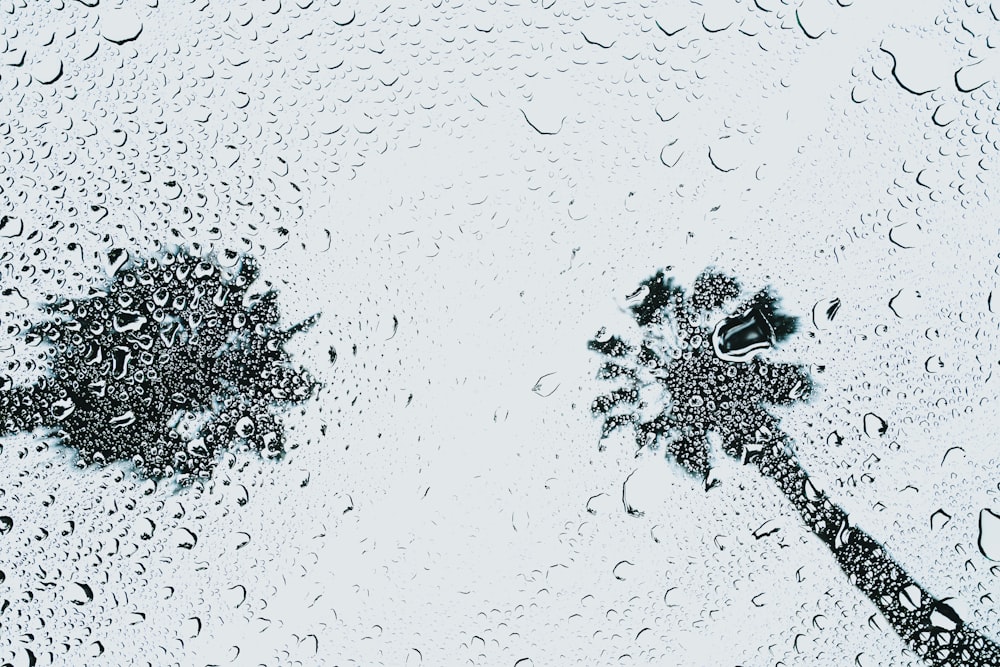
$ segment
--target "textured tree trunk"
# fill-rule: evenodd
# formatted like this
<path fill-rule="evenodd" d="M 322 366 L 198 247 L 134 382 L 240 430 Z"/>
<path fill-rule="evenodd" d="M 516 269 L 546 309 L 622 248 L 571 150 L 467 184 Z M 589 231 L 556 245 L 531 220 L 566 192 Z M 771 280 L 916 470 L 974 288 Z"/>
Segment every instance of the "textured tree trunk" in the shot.
<path fill-rule="evenodd" d="M 785 497 L 790 501 L 811 531 L 827 546 L 852 584 L 862 591 L 875 605 L 893 628 L 923 660 L 932 665 L 947 667 L 969 667 L 1000 666 L 1000 646 L 967 627 L 951 607 L 931 595 L 898 565 L 881 545 L 863 531 L 849 526 L 847 514 L 829 501 L 825 494 L 816 490 L 792 453 L 787 438 L 780 437 L 760 448 L 751 458 L 762 474 L 775 481 Z"/>

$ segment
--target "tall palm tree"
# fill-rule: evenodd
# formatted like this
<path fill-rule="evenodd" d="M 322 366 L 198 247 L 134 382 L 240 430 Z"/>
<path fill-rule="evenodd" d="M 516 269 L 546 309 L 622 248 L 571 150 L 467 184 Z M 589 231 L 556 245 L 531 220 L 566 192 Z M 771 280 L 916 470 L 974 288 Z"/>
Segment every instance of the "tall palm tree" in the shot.
<path fill-rule="evenodd" d="M 814 386 L 803 366 L 770 362 L 760 354 L 794 332 L 795 320 L 780 313 L 772 295 L 764 289 L 725 313 L 720 310 L 741 295 L 735 279 L 709 270 L 697 277 L 689 294 L 661 272 L 649 279 L 629 298 L 629 308 L 644 337 L 637 345 L 602 331 L 588 345 L 606 357 L 598 377 L 619 382 L 617 388 L 593 401 L 592 412 L 603 417 L 602 439 L 621 427 L 633 430 L 638 448 L 664 448 L 669 456 L 706 486 L 710 467 L 708 434 L 718 434 L 725 452 L 751 465 L 774 482 L 808 528 L 828 548 L 844 573 L 875 605 L 896 632 L 928 664 L 946 667 L 1000 665 L 1000 647 L 965 624 L 951 606 L 933 596 L 910 576 L 873 537 L 849 524 L 847 514 L 814 486 L 796 458 L 791 437 L 780 430 L 779 421 L 767 407 L 808 399 Z M 664 389 L 669 398 L 652 405 L 644 396 L 664 394 L 648 388 Z"/>
<path fill-rule="evenodd" d="M 0 435 L 40 428 L 56 436 L 59 443 L 75 450 L 79 465 L 128 461 L 144 476 L 187 483 L 209 475 L 221 450 L 233 444 L 276 458 L 284 452 L 284 432 L 277 409 L 308 399 L 317 384 L 305 370 L 293 366 L 284 345 L 291 336 L 312 324 L 314 317 L 288 329 L 280 329 L 275 291 L 249 292 L 260 271 L 252 257 L 241 257 L 233 269 L 224 268 L 213 255 L 198 256 L 183 248 L 156 256 L 132 260 L 121 250 L 109 258 L 116 269 L 106 285 L 79 299 L 58 298 L 44 308 L 44 319 L 27 330 L 26 343 L 42 348 L 48 373 L 32 384 L 15 386 L 9 378 L 0 378 Z"/>

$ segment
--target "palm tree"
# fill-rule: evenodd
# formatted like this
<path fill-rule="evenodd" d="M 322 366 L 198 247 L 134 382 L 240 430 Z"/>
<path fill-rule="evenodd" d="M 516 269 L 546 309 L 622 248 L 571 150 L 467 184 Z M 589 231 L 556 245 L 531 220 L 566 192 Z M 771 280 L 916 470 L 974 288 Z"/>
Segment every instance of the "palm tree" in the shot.
<path fill-rule="evenodd" d="M 42 429 L 75 451 L 80 466 L 125 460 L 150 479 L 173 478 L 183 484 L 209 475 L 221 450 L 233 444 L 276 458 L 284 452 L 284 432 L 276 409 L 306 400 L 317 385 L 304 369 L 293 367 L 284 346 L 290 337 L 314 323 L 315 317 L 283 331 L 280 327 L 275 291 L 248 294 L 260 271 L 252 257 L 243 256 L 232 269 L 223 268 L 213 255 L 197 256 L 182 248 L 174 252 L 132 261 L 124 251 L 116 251 L 109 257 L 115 269 L 107 285 L 80 299 L 57 298 L 43 309 L 45 318 L 27 331 L 26 343 L 43 349 L 49 372 L 31 385 L 16 386 L 6 377 L 0 393 L 0 434 Z"/>
<path fill-rule="evenodd" d="M 947 667 L 1000 665 L 1000 646 L 966 625 L 948 603 L 935 598 L 900 567 L 880 543 L 848 522 L 848 515 L 813 485 L 794 455 L 792 439 L 779 429 L 779 421 L 767 407 L 807 400 L 814 386 L 802 365 L 772 363 L 759 355 L 794 332 L 795 320 L 779 313 L 775 299 L 764 289 L 721 316 L 719 310 L 739 297 L 740 287 L 733 278 L 707 270 L 696 279 L 689 294 L 660 272 L 646 281 L 629 299 L 629 310 L 644 334 L 637 346 L 602 330 L 588 346 L 606 357 L 598 377 L 619 382 L 617 388 L 593 401 L 592 412 L 603 417 L 602 440 L 619 428 L 632 429 L 639 449 L 665 447 L 668 455 L 708 488 L 710 432 L 719 435 L 725 453 L 740 459 L 774 482 L 811 532 L 823 542 L 850 581 L 872 601 L 900 637 L 928 664 Z M 645 398 L 650 387 L 664 389 L 669 399 L 650 406 Z"/>

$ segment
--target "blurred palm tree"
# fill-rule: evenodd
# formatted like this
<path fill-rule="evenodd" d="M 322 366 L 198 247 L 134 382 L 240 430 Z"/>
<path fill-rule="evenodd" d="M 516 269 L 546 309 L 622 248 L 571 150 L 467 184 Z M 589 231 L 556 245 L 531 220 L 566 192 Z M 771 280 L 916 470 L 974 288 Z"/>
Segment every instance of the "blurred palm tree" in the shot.
<path fill-rule="evenodd" d="M 828 548 L 844 573 L 874 604 L 897 633 L 927 664 L 953 667 L 1000 666 L 1000 646 L 968 627 L 945 601 L 936 599 L 907 574 L 875 539 L 849 523 L 847 514 L 814 486 L 796 459 L 791 438 L 783 432 L 769 407 L 808 400 L 814 386 L 803 366 L 770 362 L 761 354 L 795 332 L 795 320 L 779 312 L 775 298 L 765 289 L 723 312 L 741 293 L 734 278 L 707 270 L 696 279 L 689 294 L 661 272 L 644 282 L 629 299 L 629 310 L 643 333 L 638 345 L 602 331 L 588 345 L 606 357 L 598 377 L 617 382 L 618 387 L 594 400 L 592 411 L 603 418 L 602 440 L 620 428 L 632 429 L 638 449 L 664 449 L 669 456 L 709 489 L 710 454 L 709 433 L 719 436 L 724 452 L 751 465 L 774 482 L 808 528 Z"/>
<path fill-rule="evenodd" d="M 260 272 L 253 258 L 244 256 L 230 270 L 221 266 L 214 256 L 196 256 L 183 249 L 132 262 L 124 251 L 113 252 L 110 262 L 117 268 L 106 286 L 81 299 L 56 299 L 44 308 L 44 319 L 27 330 L 26 343 L 43 348 L 49 372 L 31 385 L 14 386 L 8 377 L 0 394 L 0 434 L 42 429 L 75 451 L 79 465 L 128 461 L 144 476 L 188 482 L 209 475 L 222 448 L 241 446 L 272 458 L 284 453 L 284 431 L 277 414 L 282 407 L 307 400 L 317 385 L 306 371 L 293 365 L 284 346 L 291 336 L 313 324 L 314 317 L 288 329 L 280 329 L 275 291 L 248 292 Z"/>

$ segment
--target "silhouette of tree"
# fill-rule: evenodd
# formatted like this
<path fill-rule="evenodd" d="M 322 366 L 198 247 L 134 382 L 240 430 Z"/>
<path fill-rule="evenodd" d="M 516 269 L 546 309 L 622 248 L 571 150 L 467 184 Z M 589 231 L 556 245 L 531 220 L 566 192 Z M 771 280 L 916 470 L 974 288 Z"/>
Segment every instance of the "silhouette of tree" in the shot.
<path fill-rule="evenodd" d="M 885 548 L 863 531 L 850 525 L 846 513 L 815 487 L 795 457 L 792 439 L 782 431 L 769 407 L 808 399 L 814 387 L 803 366 L 770 362 L 760 354 L 795 332 L 795 320 L 779 313 L 775 298 L 765 289 L 727 311 L 734 314 L 727 317 L 720 310 L 740 296 L 737 280 L 708 270 L 696 279 L 689 294 L 661 272 L 644 282 L 630 300 L 629 310 L 644 334 L 637 345 L 602 331 L 588 346 L 606 357 L 598 377 L 618 382 L 617 388 L 593 401 L 592 411 L 603 418 L 602 440 L 621 427 L 633 430 L 638 448 L 661 448 L 689 473 L 706 484 L 711 463 L 708 434 L 718 434 L 724 451 L 756 469 L 774 482 L 811 532 L 826 545 L 845 574 L 875 605 L 896 632 L 930 665 L 954 667 L 1000 665 L 1000 647 L 968 626 L 948 604 L 933 597 L 894 561 Z M 654 405 L 642 397 L 658 396 Z"/>
<path fill-rule="evenodd" d="M 283 331 L 280 327 L 275 291 L 247 294 L 260 271 L 252 257 L 242 257 L 234 269 L 224 269 L 213 256 L 197 257 L 183 249 L 134 262 L 122 251 L 114 251 L 112 261 L 119 266 L 106 287 L 80 299 L 59 299 L 44 308 L 45 319 L 27 330 L 26 343 L 45 348 L 50 371 L 32 385 L 9 387 L 0 395 L 0 434 L 42 429 L 76 451 L 79 465 L 120 461 L 130 461 L 141 474 L 153 478 L 173 477 L 182 483 L 210 475 L 220 450 L 232 446 L 247 448 L 272 458 L 284 453 L 284 430 L 277 413 L 281 407 L 308 400 L 317 384 L 306 371 L 292 364 L 284 346 L 291 336 L 313 324 L 315 317 Z"/>

